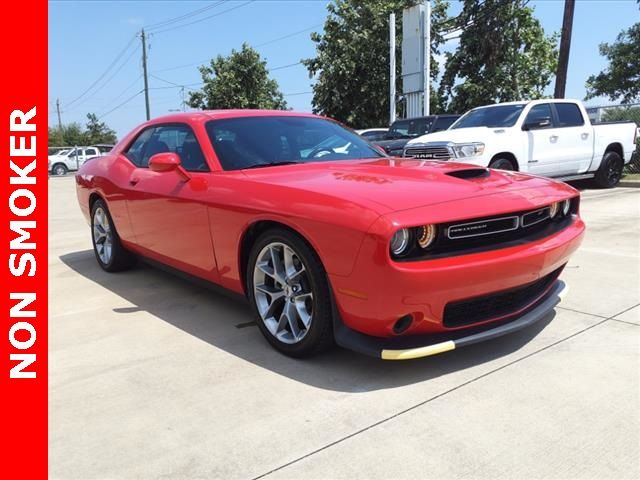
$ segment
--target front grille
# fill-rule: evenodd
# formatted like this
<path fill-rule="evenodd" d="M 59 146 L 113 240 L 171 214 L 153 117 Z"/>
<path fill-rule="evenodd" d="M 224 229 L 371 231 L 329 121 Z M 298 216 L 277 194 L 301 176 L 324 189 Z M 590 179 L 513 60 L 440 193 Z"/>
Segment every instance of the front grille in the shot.
<path fill-rule="evenodd" d="M 533 305 L 542 298 L 561 273 L 564 266 L 534 282 L 518 287 L 504 291 L 470 299 L 450 303 L 445 306 L 443 318 L 443 325 L 448 328 L 455 328 L 473 324 L 493 319 L 505 318 Z"/>
<path fill-rule="evenodd" d="M 420 159 L 447 160 L 452 157 L 450 150 L 446 147 L 414 146 L 416 147 L 407 147 L 404 151 L 404 157 L 408 157 Z"/>

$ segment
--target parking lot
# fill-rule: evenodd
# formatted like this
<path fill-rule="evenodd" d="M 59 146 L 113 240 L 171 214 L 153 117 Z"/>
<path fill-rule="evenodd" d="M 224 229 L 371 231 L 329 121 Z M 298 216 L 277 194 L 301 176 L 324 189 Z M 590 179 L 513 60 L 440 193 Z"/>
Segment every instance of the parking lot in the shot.
<path fill-rule="evenodd" d="M 284 357 L 270 347 L 253 324 L 249 306 L 145 265 L 123 274 L 107 274 L 98 267 L 92 251 L 89 230 L 76 203 L 73 176 L 49 179 L 49 349 L 50 477 L 59 479 L 156 478 L 350 478 L 640 478 L 640 189 L 584 190 L 581 208 L 589 232 L 562 275 L 571 290 L 552 316 L 531 328 L 485 343 L 412 362 L 384 362 L 339 349 L 302 362 Z"/>

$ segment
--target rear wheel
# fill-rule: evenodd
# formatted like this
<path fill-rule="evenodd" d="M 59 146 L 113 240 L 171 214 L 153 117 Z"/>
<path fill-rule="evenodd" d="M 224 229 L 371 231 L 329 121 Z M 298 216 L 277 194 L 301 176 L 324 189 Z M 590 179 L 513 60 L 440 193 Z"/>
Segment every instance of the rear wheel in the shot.
<path fill-rule="evenodd" d="M 53 175 L 60 176 L 65 175 L 68 171 L 67 167 L 63 164 L 58 163 L 60 164 L 56 164 L 52 167 L 52 171 Z"/>
<path fill-rule="evenodd" d="M 611 151 L 605 153 L 601 165 L 596 174 L 594 179 L 596 184 L 601 188 L 611 188 L 616 186 L 619 182 L 622 176 L 622 172 L 624 167 L 624 162 L 618 153 Z"/>
<path fill-rule="evenodd" d="M 106 206 L 102 200 L 96 200 L 92 207 L 91 214 L 91 220 L 92 239 L 94 251 L 97 260 L 100 267 L 109 272 L 114 272 L 124 270 L 132 267 L 135 263 L 136 259 L 134 255 L 123 247 L 113 224 L 112 219 Z"/>
<path fill-rule="evenodd" d="M 251 251 L 246 274 L 249 299 L 256 315 L 259 328 L 271 345 L 284 354 L 295 357 L 306 357 L 317 353 L 330 347 L 333 343 L 333 331 L 331 301 L 326 274 L 318 256 L 298 235 L 283 229 L 274 229 L 266 232 L 258 238 Z"/>
<path fill-rule="evenodd" d="M 517 169 L 511 160 L 507 158 L 496 158 L 491 161 L 489 165 L 490 168 L 505 170 L 514 171 Z"/>

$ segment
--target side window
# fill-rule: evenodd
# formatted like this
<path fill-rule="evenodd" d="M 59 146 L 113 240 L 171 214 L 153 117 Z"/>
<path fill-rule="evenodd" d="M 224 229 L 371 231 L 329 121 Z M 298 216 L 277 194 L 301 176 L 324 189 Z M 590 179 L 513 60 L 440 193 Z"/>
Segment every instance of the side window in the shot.
<path fill-rule="evenodd" d="M 169 125 L 156 127 L 148 143 L 146 144 L 142 158 L 142 165 L 147 166 L 150 158 L 157 153 L 173 152 L 179 155 L 181 160 L 182 166 L 189 171 L 208 171 L 208 167 L 201 149 L 191 129 L 185 125 Z"/>
<path fill-rule="evenodd" d="M 540 104 L 532 107 L 525 119 L 524 124 L 538 124 L 545 120 L 549 120 L 549 127 L 553 126 L 552 125 L 552 114 L 551 109 L 549 104 Z"/>
<path fill-rule="evenodd" d="M 144 167 L 148 166 L 142 163 L 145 147 L 147 143 L 152 135 L 154 128 L 148 128 L 139 134 L 137 138 L 133 142 L 124 153 L 127 158 L 138 167 Z"/>
<path fill-rule="evenodd" d="M 436 121 L 436 123 L 433 129 L 433 132 L 442 131 L 447 129 L 454 123 L 457 118 L 455 117 L 439 117 Z"/>
<path fill-rule="evenodd" d="M 580 126 L 584 125 L 584 120 L 582 116 L 581 112 L 579 108 L 576 104 L 572 103 L 556 103 L 555 106 L 558 117 L 558 126 L 563 127 Z"/>
<path fill-rule="evenodd" d="M 85 156 L 89 157 L 93 157 L 98 155 L 98 150 L 95 148 L 87 148 L 89 149 L 85 149 Z"/>

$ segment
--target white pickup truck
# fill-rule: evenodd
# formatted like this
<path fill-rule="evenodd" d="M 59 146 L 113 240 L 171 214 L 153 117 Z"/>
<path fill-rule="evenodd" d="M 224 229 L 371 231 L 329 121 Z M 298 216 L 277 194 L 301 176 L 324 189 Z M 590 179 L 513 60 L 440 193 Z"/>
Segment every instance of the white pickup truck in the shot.
<path fill-rule="evenodd" d="M 97 145 L 88 147 L 75 147 L 59 151 L 56 154 L 48 156 L 48 170 L 53 175 L 64 175 L 68 172 L 78 170 L 81 165 L 87 160 L 93 157 L 101 156 L 110 150 L 111 146 L 105 145 Z"/>
<path fill-rule="evenodd" d="M 598 185 L 606 188 L 615 186 L 620 180 L 624 166 L 629 162 L 636 147 L 636 124 L 632 122 L 592 124 L 581 102 L 567 99 L 547 99 L 525 102 L 512 102 L 480 107 L 470 110 L 445 131 L 425 135 L 411 140 L 405 147 L 403 156 L 423 159 L 452 160 L 473 164 L 478 166 L 520 171 L 567 180 L 594 178 Z"/>

